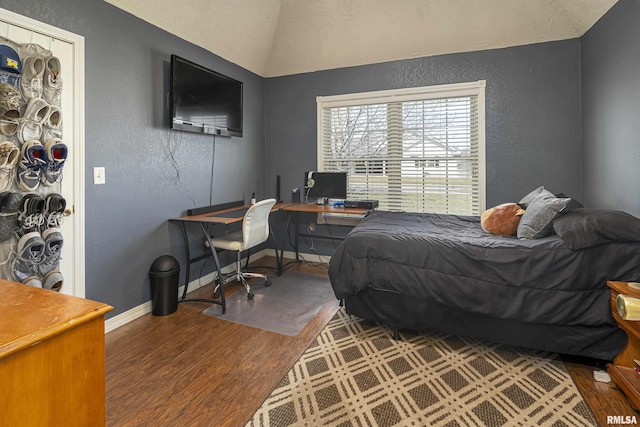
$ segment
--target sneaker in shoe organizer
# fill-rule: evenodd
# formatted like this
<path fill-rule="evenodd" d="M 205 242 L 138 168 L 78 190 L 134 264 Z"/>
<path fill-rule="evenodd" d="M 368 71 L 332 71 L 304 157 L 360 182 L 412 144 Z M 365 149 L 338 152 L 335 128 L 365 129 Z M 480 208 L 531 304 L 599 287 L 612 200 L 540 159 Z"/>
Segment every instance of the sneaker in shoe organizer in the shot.
<path fill-rule="evenodd" d="M 59 104 L 62 87 L 61 63 L 57 57 L 50 51 L 37 44 L 31 43 L 20 44 L 18 50 L 19 56 L 25 58 L 22 73 L 28 76 L 25 80 L 29 82 L 33 82 L 32 85 L 39 85 L 33 81 L 38 81 L 41 88 L 41 93 L 38 97 L 43 97 L 52 104 Z M 38 58 L 33 64 L 26 64 L 30 58 Z"/>
<path fill-rule="evenodd" d="M 14 277 L 19 282 L 59 292 L 63 284 L 63 276 L 59 269 L 63 241 L 63 237 L 60 227 L 63 220 L 63 214 L 66 207 L 66 201 L 59 193 L 49 193 L 44 198 L 34 193 L 29 193 L 22 197 L 20 203 L 12 202 L 17 208 L 17 218 L 14 229 L 18 238 L 18 246 L 13 268 Z M 0 206 L 2 206 L 2 193 L 0 193 Z"/>
<path fill-rule="evenodd" d="M 35 55 L 27 57 L 23 61 L 23 67 L 19 85 L 22 94 L 26 101 L 35 98 L 41 98 L 43 93 L 43 77 L 45 70 L 45 61 L 40 57 Z"/>
<path fill-rule="evenodd" d="M 4 108 L 4 111 L 13 110 L 20 111 L 21 102 L 22 98 L 20 93 L 16 87 L 7 83 L 0 83 L 0 108 Z"/>
<path fill-rule="evenodd" d="M 41 177 L 41 183 L 46 186 L 51 186 L 62 181 L 62 170 L 67 157 L 67 146 L 58 138 L 52 138 L 46 142 L 45 146 L 46 158 L 46 167 L 41 172 L 40 179 Z"/>
<path fill-rule="evenodd" d="M 19 238 L 31 232 L 40 232 L 44 222 L 44 218 L 45 200 L 40 196 L 34 193 L 28 193 L 23 197 L 18 209 L 18 214 L 15 232 Z"/>
<path fill-rule="evenodd" d="M 0 133 L 1 133 L 7 136 L 12 136 L 16 134 L 18 127 L 20 119 L 20 114 L 19 110 L 15 109 L 8 109 L 5 107 L 0 106 Z"/>
<path fill-rule="evenodd" d="M 41 235 L 44 242 L 44 253 L 42 261 L 38 265 L 38 271 L 43 288 L 59 292 L 63 284 L 63 277 L 59 269 L 59 265 L 63 241 L 63 237 L 59 228 L 55 227 L 46 229 Z"/>
<path fill-rule="evenodd" d="M 50 139 L 55 138 L 62 138 L 62 111 L 58 106 L 54 105 L 50 105 L 50 110 L 49 114 L 43 123 L 43 128 L 41 141 L 44 143 Z"/>
<path fill-rule="evenodd" d="M 41 226 L 41 230 L 44 234 L 44 230 L 51 228 L 58 228 L 62 225 L 64 218 L 64 212 L 66 208 L 66 201 L 63 196 L 57 193 L 49 193 L 44 197 L 43 218 L 43 222 Z"/>
<path fill-rule="evenodd" d="M 21 205 L 23 197 L 21 193 L 15 192 L 2 192 L 0 195 L 0 243 L 10 239 L 14 234 L 16 230 L 18 214 L 18 211 Z"/>
<path fill-rule="evenodd" d="M 32 98 L 27 105 L 23 116 L 19 122 L 17 133 L 18 138 L 23 145 L 26 141 L 34 140 L 40 140 L 43 132 L 43 125 L 46 119 L 49 117 L 51 108 L 49 104 L 42 98 Z"/>
<path fill-rule="evenodd" d="M 45 99 L 52 104 L 59 104 L 61 95 L 62 87 L 61 67 L 59 59 L 54 56 L 50 55 L 44 58 L 45 68 L 44 66 L 43 89 Z"/>
<path fill-rule="evenodd" d="M 7 83 L 0 83 L 0 132 L 7 136 L 12 136 L 16 134 L 20 120 L 20 110 L 22 98 L 20 93 L 16 87 Z"/>
<path fill-rule="evenodd" d="M 38 188 L 41 181 L 41 174 L 47 169 L 47 154 L 45 149 L 38 140 L 30 140 L 22 145 L 21 150 L 20 158 L 17 169 L 17 181 L 20 188 L 25 191 L 32 192 Z"/>
<path fill-rule="evenodd" d="M 16 257 L 13 263 L 13 274 L 16 281 L 27 285 L 41 288 L 43 287 L 38 268 L 43 261 L 45 256 L 45 243 L 39 232 L 35 231 L 24 235 L 19 239 L 16 252 Z"/>
<path fill-rule="evenodd" d="M 13 177 L 15 176 L 15 169 L 19 156 L 19 150 L 11 141 L 4 141 L 0 143 L 0 191 L 5 191 L 10 187 L 13 181 Z"/>

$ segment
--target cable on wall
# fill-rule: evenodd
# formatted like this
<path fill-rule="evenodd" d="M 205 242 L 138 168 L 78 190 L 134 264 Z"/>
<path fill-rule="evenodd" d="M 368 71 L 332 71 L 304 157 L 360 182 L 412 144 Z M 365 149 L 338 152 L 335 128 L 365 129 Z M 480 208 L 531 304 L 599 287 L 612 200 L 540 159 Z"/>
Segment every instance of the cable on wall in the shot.
<path fill-rule="evenodd" d="M 172 179 L 184 192 L 188 194 L 193 206 L 196 207 L 196 200 L 193 191 L 184 186 L 181 179 L 180 166 L 176 158 L 176 154 L 178 149 L 182 143 L 183 136 L 183 132 L 177 132 L 178 137 L 176 142 L 172 142 L 172 135 L 177 134 L 169 127 L 167 131 L 166 148 L 169 161 L 176 175 Z"/>

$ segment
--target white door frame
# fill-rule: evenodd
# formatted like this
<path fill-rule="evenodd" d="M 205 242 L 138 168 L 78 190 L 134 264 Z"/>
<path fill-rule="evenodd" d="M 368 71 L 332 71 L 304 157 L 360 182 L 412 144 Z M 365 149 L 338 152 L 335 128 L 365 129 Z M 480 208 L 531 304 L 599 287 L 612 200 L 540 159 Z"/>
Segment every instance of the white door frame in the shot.
<path fill-rule="evenodd" d="M 71 281 L 73 289 L 63 289 L 63 292 L 79 297 L 85 298 L 85 275 L 84 256 L 85 252 L 84 221 L 84 114 L 84 37 L 18 14 L 4 9 L 0 7 L 0 20 L 12 25 L 68 43 L 73 46 L 73 64 L 63 64 L 67 66 L 72 65 L 73 81 L 65 81 L 65 85 L 73 85 L 73 124 L 74 144 L 73 162 L 69 164 L 65 163 L 65 168 L 73 168 L 73 182 L 63 182 L 63 187 L 69 185 L 73 195 L 72 203 L 67 205 L 67 209 L 71 211 L 71 217 L 67 218 L 73 225 L 73 247 L 65 246 L 64 251 L 73 257 L 72 263 L 73 267 L 71 272 L 64 272 L 65 276 L 74 275 Z"/>

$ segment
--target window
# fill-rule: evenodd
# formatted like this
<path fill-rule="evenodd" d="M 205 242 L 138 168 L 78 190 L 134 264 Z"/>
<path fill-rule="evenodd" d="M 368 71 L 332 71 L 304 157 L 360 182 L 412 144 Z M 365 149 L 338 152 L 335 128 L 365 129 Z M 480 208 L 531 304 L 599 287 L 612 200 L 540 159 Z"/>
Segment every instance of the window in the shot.
<path fill-rule="evenodd" d="M 322 97 L 317 97 L 318 115 L 318 170 L 329 172 L 346 171 L 348 175 L 348 199 L 378 199 L 381 209 L 398 211 L 443 213 L 466 215 L 478 215 L 485 209 L 484 102 L 485 80 L 476 82 Z"/>

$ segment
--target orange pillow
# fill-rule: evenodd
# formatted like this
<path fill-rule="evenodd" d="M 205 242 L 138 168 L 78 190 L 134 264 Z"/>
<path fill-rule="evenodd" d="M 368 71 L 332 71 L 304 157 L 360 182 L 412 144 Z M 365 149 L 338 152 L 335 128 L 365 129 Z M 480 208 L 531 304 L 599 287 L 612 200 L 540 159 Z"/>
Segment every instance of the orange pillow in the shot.
<path fill-rule="evenodd" d="M 484 212 L 481 217 L 481 225 L 484 231 L 492 234 L 512 236 L 516 233 L 521 218 L 525 211 L 517 203 L 505 203 L 489 209 Z"/>

